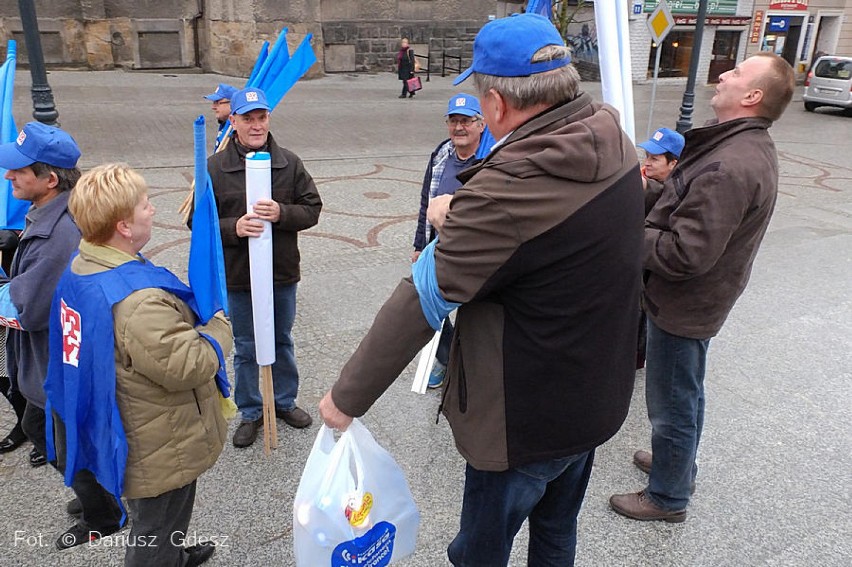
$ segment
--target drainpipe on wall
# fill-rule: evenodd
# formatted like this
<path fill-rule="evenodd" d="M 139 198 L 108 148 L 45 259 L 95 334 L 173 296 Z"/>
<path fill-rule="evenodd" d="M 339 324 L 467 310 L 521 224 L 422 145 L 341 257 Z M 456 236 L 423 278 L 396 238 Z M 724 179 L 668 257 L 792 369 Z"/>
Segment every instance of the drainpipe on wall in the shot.
<path fill-rule="evenodd" d="M 200 50 L 199 27 L 199 22 L 204 15 L 204 0 L 197 0 L 197 12 L 192 19 L 193 38 L 194 56 L 194 66 L 198 68 L 202 67 L 200 59 L 201 57 Z"/>

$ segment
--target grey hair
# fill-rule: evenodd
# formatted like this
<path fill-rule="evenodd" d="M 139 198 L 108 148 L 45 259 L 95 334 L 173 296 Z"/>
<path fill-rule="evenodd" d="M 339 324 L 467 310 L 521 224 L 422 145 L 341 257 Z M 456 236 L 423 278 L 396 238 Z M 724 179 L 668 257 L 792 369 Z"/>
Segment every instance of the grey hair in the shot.
<path fill-rule="evenodd" d="M 579 74 L 571 63 L 560 68 L 523 77 L 503 77 L 478 73 L 473 73 L 475 85 L 481 97 L 493 88 L 514 108 L 520 110 L 542 104 L 553 106 L 575 98 L 579 92 L 580 80 Z M 565 58 L 570 56 L 570 48 L 563 45 L 548 45 L 537 51 L 532 58 L 533 63 Z"/>

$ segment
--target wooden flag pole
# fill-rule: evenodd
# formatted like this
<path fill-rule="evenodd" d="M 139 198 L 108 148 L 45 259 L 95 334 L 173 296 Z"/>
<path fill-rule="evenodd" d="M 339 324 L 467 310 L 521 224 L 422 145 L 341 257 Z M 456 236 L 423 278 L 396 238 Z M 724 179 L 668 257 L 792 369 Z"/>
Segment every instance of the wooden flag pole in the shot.
<path fill-rule="evenodd" d="M 264 436 L 264 450 L 266 455 L 270 454 L 272 449 L 277 449 L 278 443 L 276 418 L 274 396 L 274 390 L 270 365 L 261 366 L 261 392 L 263 400 Z"/>

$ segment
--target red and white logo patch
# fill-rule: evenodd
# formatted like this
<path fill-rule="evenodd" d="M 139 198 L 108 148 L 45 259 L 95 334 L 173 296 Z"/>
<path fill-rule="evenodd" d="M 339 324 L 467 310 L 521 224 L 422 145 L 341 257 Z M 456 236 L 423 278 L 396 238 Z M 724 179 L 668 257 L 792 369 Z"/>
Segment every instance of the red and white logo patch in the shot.
<path fill-rule="evenodd" d="M 247 102 L 257 102 L 258 100 L 258 95 L 256 92 L 250 91 L 246 93 L 246 98 Z"/>
<path fill-rule="evenodd" d="M 78 367 L 79 361 L 81 338 L 81 320 L 80 313 L 71 308 L 61 298 L 60 313 L 60 317 L 63 340 L 63 363 Z"/>
<path fill-rule="evenodd" d="M 18 136 L 16 142 L 18 146 L 23 145 L 24 142 L 27 136 L 26 135 L 25 131 L 21 130 Z"/>

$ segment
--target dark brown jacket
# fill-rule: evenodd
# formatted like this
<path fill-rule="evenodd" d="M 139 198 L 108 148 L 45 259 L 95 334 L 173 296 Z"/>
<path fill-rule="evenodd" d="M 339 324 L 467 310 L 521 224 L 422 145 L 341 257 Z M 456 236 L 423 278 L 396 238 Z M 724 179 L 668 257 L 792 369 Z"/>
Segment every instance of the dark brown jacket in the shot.
<path fill-rule="evenodd" d="M 498 471 L 528 463 L 580 453 L 602 444 L 618 430 L 626 416 L 633 387 L 639 291 L 643 201 L 638 161 L 632 144 L 620 128 L 616 110 L 583 96 L 544 112 L 518 128 L 480 164 L 461 173 L 462 187 L 456 192 L 435 252 L 437 281 L 444 299 L 461 304 L 451 350 L 442 408 L 452 428 L 458 450 L 477 469 Z M 361 416 L 393 381 L 434 332 L 424 318 L 414 284 L 407 278 L 395 290 L 332 390 L 333 402 L 348 415 Z"/>
<path fill-rule="evenodd" d="M 688 338 L 705 339 L 716 335 L 748 281 L 755 257 L 772 215 L 777 194 L 778 166 L 775 146 L 767 131 L 772 122 L 763 118 L 746 118 L 694 129 L 685 134 L 686 144 L 677 166 L 665 183 L 661 194 L 646 218 L 644 266 L 646 270 L 644 300 L 645 312 L 657 326 L 671 334 Z"/>
<path fill-rule="evenodd" d="M 272 224 L 273 258 L 273 278 L 275 286 L 297 283 L 300 279 L 300 255 L 298 247 L 298 232 L 316 225 L 322 207 L 322 203 L 313 180 L 298 157 L 294 153 L 278 146 L 270 133 L 267 146 L 261 150 L 271 153 L 272 181 L 272 199 L 280 204 L 281 214 L 278 222 Z M 236 235 L 236 222 L 246 211 L 245 168 L 245 154 L 247 150 L 232 140 L 224 150 L 211 156 L 208 160 L 208 171 L 211 179 L 220 221 L 227 287 L 229 291 L 250 291 L 250 279 L 248 239 Z"/>

